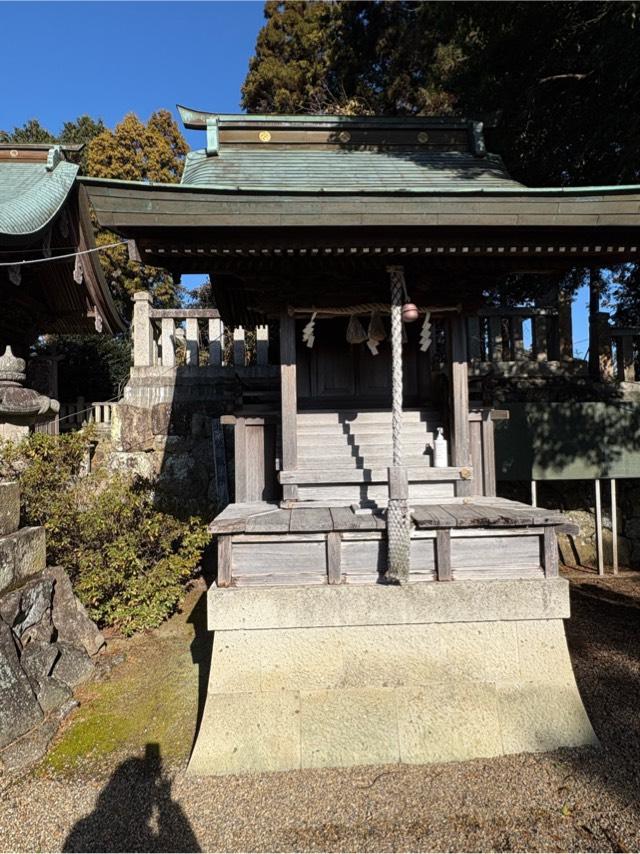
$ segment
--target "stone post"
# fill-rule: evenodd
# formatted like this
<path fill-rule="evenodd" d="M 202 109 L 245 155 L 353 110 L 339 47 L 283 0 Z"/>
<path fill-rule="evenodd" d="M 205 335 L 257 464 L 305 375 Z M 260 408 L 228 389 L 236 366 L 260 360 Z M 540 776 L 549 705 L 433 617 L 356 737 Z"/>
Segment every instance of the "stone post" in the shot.
<path fill-rule="evenodd" d="M 133 326 L 134 330 L 134 367 L 145 367 L 153 365 L 153 348 L 154 342 L 152 325 L 150 313 L 152 300 L 150 294 L 146 291 L 139 291 L 134 294 Z"/>

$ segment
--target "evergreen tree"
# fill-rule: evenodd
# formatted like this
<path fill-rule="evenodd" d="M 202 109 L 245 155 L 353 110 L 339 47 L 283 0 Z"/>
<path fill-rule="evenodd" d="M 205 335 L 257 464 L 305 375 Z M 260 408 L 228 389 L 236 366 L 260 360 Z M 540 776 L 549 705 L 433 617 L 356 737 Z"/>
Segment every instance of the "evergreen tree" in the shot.
<path fill-rule="evenodd" d="M 336 2 L 266 2 L 264 23 L 243 89 L 243 106 L 250 112 L 289 112 L 372 113 L 390 115 L 455 115 L 498 119 L 496 129 L 487 128 L 488 149 L 501 153 L 515 179 L 532 186 L 640 183 L 640 162 L 637 155 L 640 124 L 640 30 L 635 2 L 386 2 Z M 638 265 L 627 265 L 605 278 L 618 301 L 620 320 L 640 321 Z M 580 283 L 581 276 L 572 274 L 567 280 Z"/>
<path fill-rule="evenodd" d="M 105 129 L 92 139 L 87 152 L 87 173 L 95 177 L 174 183 L 178 181 L 188 147 L 170 113 L 164 109 L 153 113 L 146 125 L 131 112 L 112 130 Z M 181 294 L 180 286 L 174 283 L 171 275 L 160 269 L 129 261 L 127 249 L 125 245 L 100 252 L 103 269 L 119 309 L 124 316 L 131 317 L 131 298 L 136 290 L 150 290 L 156 304 L 164 307 L 178 304 Z M 102 229 L 95 238 L 99 245 L 117 242 L 117 235 Z"/>

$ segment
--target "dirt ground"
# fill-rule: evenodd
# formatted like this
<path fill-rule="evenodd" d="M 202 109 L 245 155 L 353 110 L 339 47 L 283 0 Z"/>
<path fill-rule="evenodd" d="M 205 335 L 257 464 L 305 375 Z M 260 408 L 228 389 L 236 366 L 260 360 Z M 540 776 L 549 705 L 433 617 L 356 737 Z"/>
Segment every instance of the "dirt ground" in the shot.
<path fill-rule="evenodd" d="M 42 765 L 21 781 L 0 778 L 0 849 L 7 851 L 428 851 L 634 851 L 640 849 L 640 573 L 628 573 L 615 579 L 571 572 L 573 617 L 566 626 L 578 686 L 603 748 L 597 750 L 565 750 L 543 755 L 525 755 L 424 767 L 394 766 L 201 779 L 186 778 L 184 771 L 206 681 L 210 639 L 204 630 L 203 587 L 196 587 L 187 598 L 182 612 L 156 631 L 130 641 L 111 641 L 111 661 L 127 658 L 80 692 L 81 706 L 66 724 Z"/>

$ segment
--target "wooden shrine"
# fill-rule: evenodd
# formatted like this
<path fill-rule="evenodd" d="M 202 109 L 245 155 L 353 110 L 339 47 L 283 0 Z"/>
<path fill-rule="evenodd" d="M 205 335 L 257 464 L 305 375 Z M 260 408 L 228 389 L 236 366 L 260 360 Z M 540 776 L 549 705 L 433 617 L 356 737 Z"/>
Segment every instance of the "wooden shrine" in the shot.
<path fill-rule="evenodd" d="M 216 633 L 208 709 L 191 765 L 195 774 L 386 761 L 432 761 L 436 755 L 427 736 L 415 743 L 414 720 L 432 720 L 430 685 L 447 684 L 443 707 L 471 733 L 461 748 L 448 732 L 441 758 L 460 758 L 591 742 L 594 738 L 573 680 L 560 620 L 569 615 L 566 583 L 558 578 L 556 532 L 568 524 L 559 514 L 496 497 L 493 424 L 507 414 L 470 398 L 470 376 L 480 376 L 504 359 L 503 328 L 492 314 L 487 294 L 511 273 L 537 273 L 637 259 L 640 242 L 640 187 L 527 188 L 510 178 L 500 158 L 486 151 L 481 123 L 456 119 L 310 116 L 231 116 L 180 109 L 186 127 L 206 130 L 206 149 L 189 153 L 180 185 L 82 179 L 100 224 L 129 239 L 132 258 L 173 271 L 210 273 L 220 319 L 231 328 L 269 324 L 269 355 L 279 366 L 279 406 L 241 401 L 223 419 L 235 429 L 235 498 L 211 523 L 218 540 L 218 578 L 210 596 L 210 626 Z M 555 309 L 538 304 L 531 357 L 525 356 L 521 318 L 510 325 L 514 364 L 525 373 L 571 371 Z M 460 694 L 460 682 L 486 689 L 497 740 L 488 745 L 473 729 L 479 702 L 465 705 L 476 687 Z M 394 743 L 382 757 L 376 747 L 373 692 L 380 703 L 392 703 Z M 426 673 L 423 659 L 399 650 L 406 635 L 416 650 L 431 631 L 440 657 Z M 379 658 L 377 667 L 351 670 L 364 637 Z M 314 658 L 319 643 L 336 652 L 344 667 L 337 673 Z M 287 719 L 295 736 L 286 755 L 277 747 L 281 720 Z M 460 677 L 456 655 L 468 641 L 475 666 Z M 528 672 L 512 655 L 520 643 L 536 651 Z M 410 719 L 400 714 L 407 694 L 420 688 Z M 544 660 L 545 643 L 559 657 L 553 674 Z M 414 664 L 385 680 L 406 654 Z M 405 574 L 394 565 L 405 547 Z M 488 659 L 508 669 L 488 673 Z M 348 728 L 365 727 L 362 739 Z M 231 654 L 237 670 L 225 670 Z"/>

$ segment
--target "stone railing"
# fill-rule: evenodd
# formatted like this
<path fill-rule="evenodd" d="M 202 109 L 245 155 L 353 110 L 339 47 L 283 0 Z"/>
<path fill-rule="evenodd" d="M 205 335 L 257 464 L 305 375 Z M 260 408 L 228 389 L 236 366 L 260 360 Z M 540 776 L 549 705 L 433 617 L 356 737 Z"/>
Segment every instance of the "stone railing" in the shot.
<path fill-rule="evenodd" d="M 471 377 L 490 374 L 500 376 L 524 376 L 556 373 L 567 369 L 574 362 L 572 352 L 571 325 L 557 308 L 524 307 L 508 308 L 481 308 L 476 315 L 467 317 L 467 345 Z"/>
<path fill-rule="evenodd" d="M 610 378 L 619 382 L 640 382 L 640 327 L 614 327 L 607 330 L 609 340 L 604 342 L 601 348 L 600 365 L 605 378 Z"/>
<path fill-rule="evenodd" d="M 150 295 L 146 292 L 137 292 L 134 297 L 133 333 L 134 337 L 134 368 L 164 367 L 171 368 L 181 366 L 231 368 L 235 371 L 268 364 L 268 327 L 264 325 L 255 326 L 255 330 L 247 331 L 241 326 L 226 330 L 216 309 L 179 308 L 175 309 L 156 309 L 152 307 Z"/>
<path fill-rule="evenodd" d="M 34 431 L 52 435 L 79 430 L 86 424 L 95 424 L 99 432 L 109 433 L 111 426 L 114 401 L 89 403 L 82 397 L 78 397 L 74 402 L 66 403 L 61 403 L 59 413 L 49 421 L 34 426 Z"/>

